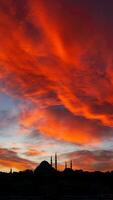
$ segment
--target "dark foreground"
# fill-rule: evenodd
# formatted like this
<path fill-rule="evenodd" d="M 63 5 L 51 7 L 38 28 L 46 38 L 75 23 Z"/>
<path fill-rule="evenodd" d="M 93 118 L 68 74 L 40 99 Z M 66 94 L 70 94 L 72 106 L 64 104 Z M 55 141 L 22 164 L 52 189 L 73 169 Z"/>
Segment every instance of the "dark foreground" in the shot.
<path fill-rule="evenodd" d="M 82 172 L 76 171 L 78 172 L 66 172 L 61 173 L 57 172 L 56 174 L 49 175 L 51 174 L 41 174 L 41 175 L 30 173 L 32 172 L 25 172 L 10 174 L 1 174 L 0 177 L 0 200 L 54 200 L 106 200 L 113 200 L 113 175 L 112 173 L 108 173 L 104 174 L 99 172 L 92 173 Z"/>
<path fill-rule="evenodd" d="M 69 195 L 65 195 L 59 199 L 64 200 L 113 200 L 113 196 L 112 195 L 96 196 L 81 196 Z M 26 196 L 21 195 L 19 196 L 15 195 L 12 195 L 8 196 L 1 196 L 0 199 L 3 200 L 48 200 L 50 199 L 49 196 L 44 196 L 46 195 L 40 196 L 38 196 L 34 195 L 36 196 L 30 195 L 32 196 L 28 195 L 30 196 L 24 195 Z M 50 198 L 54 200 L 55 199 L 57 200 L 57 198 L 56 198 L 52 197 L 54 198 Z"/>
<path fill-rule="evenodd" d="M 113 172 L 105 172 L 107 173 L 97 172 L 90 173 L 88 172 L 84 172 L 80 170 L 78 171 L 74 171 L 70 169 L 65 169 L 65 171 L 61 172 L 57 171 L 44 161 L 34 172 L 29 170 L 23 171 L 25 172 L 13 173 L 0 173 L 0 200 L 113 200 Z"/>

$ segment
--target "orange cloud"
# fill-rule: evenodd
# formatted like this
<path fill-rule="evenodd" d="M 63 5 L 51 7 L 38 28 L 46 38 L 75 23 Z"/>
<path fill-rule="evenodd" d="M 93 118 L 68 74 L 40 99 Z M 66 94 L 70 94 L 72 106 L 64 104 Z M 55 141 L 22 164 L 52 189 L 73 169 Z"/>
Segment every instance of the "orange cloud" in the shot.
<path fill-rule="evenodd" d="M 64 107 L 60 105 L 56 105 L 58 106 L 52 106 L 47 109 L 41 110 L 36 110 L 29 112 L 29 111 L 24 113 L 21 116 L 20 120 L 20 124 L 27 128 L 28 129 L 32 127 L 44 134 L 45 134 L 54 138 L 70 142 L 73 142 L 81 144 L 94 143 L 98 143 L 102 140 L 108 139 L 112 138 L 112 130 L 109 126 L 105 126 L 98 121 L 93 121 L 85 118 L 81 116 L 76 116 L 69 111 Z M 110 134 L 106 136 L 106 132 Z"/>
<path fill-rule="evenodd" d="M 0 39 L 1 43 L 0 48 L 0 63 L 1 67 L 0 72 L 0 91 L 7 93 L 18 99 L 23 99 L 29 102 L 31 108 L 27 104 L 20 108 L 26 107 L 23 111 L 18 122 L 24 126 L 37 128 L 44 134 L 67 141 L 81 143 L 100 142 L 104 139 L 108 139 L 112 137 L 113 116 L 113 98 L 112 69 L 112 52 L 110 46 L 112 47 L 113 42 L 111 37 L 109 37 L 110 32 L 109 23 L 105 24 L 101 17 L 97 20 L 98 15 L 88 9 L 87 5 L 83 6 L 77 2 L 73 3 L 66 0 L 56 1 L 49 0 L 35 1 L 27 0 L 29 1 L 24 1 L 24 7 L 22 1 L 16 2 L 11 0 L 7 3 L 6 1 L 1 1 L 0 24 Z M 107 29 L 103 32 L 104 25 Z M 56 109 L 51 109 L 56 106 Z M 22 7 L 22 12 L 20 11 Z"/>
<path fill-rule="evenodd" d="M 23 170 L 27 169 L 31 168 L 29 169 L 34 169 L 34 166 L 35 168 L 37 164 L 35 162 L 19 157 L 17 153 L 13 150 L 0 148 L 0 168 L 1 170 L 5 168 L 7 170 L 9 170 L 11 168 L 18 170 Z"/>
<path fill-rule="evenodd" d="M 36 149 L 27 149 L 29 150 L 24 153 L 26 156 L 32 156 L 30 157 L 35 156 L 40 156 L 44 154 L 44 152 L 37 151 Z"/>

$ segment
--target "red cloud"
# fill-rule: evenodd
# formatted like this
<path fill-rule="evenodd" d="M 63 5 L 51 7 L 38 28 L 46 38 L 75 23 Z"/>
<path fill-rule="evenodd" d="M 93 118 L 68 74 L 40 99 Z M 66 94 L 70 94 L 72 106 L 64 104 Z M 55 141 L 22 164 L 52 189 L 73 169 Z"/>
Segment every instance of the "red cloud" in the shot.
<path fill-rule="evenodd" d="M 60 105 L 56 105 L 58 106 L 52 106 L 47 109 L 37 110 L 33 110 L 26 112 L 21 115 L 20 122 L 20 124 L 29 129 L 31 127 L 36 129 L 42 133 L 52 137 L 55 137 L 61 140 L 78 143 L 80 144 L 89 143 L 98 143 L 102 140 L 108 139 L 112 138 L 112 128 L 105 126 L 98 121 L 94 120 L 90 120 L 80 116 L 76 116 Z M 108 133 L 108 135 L 105 134 Z"/>
<path fill-rule="evenodd" d="M 112 52 L 110 46 L 112 47 L 113 42 L 110 36 L 111 23 L 104 23 L 101 17 L 97 21 L 98 12 L 95 13 L 88 9 L 87 5 L 83 6 L 74 2 L 73 4 L 63 0 L 59 1 L 45 0 L 39 1 L 33 0 L 24 1 L 24 8 L 21 0 L 19 3 L 10 0 L 7 4 L 5 0 L 0 2 L 2 8 L 0 14 L 0 39 L 1 43 L 0 48 L 0 63 L 1 67 L 0 72 L 0 90 L 9 94 L 14 97 L 27 100 L 32 104 L 33 110 L 25 113 L 20 117 L 20 121 L 22 124 L 37 128 L 45 134 L 68 141 L 82 143 L 97 142 L 112 137 L 111 130 L 113 115 L 113 105 L 112 62 Z M 55 110 L 50 111 L 52 106 L 59 106 L 63 106 L 64 111 L 59 112 L 59 117 Z M 65 116 L 65 110 L 68 110 L 68 114 Z M 19 12 L 21 7 L 23 12 Z M 104 25 L 106 30 L 103 32 Z M 108 130 L 109 134 L 106 133 Z"/>

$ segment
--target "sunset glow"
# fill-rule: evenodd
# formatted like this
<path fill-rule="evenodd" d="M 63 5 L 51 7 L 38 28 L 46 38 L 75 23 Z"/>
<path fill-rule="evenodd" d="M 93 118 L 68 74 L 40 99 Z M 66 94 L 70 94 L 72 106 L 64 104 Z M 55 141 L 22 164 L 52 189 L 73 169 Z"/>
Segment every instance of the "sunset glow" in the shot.
<path fill-rule="evenodd" d="M 50 156 L 57 152 L 59 159 L 59 165 L 63 166 L 65 160 L 73 159 L 74 169 L 95 170 L 100 170 L 104 171 L 113 169 L 113 68 L 113 4 L 112 0 L 104 0 L 102 1 L 96 0 L 18 0 L 0 0 L 0 170 L 8 170 L 12 168 L 16 170 L 23 170 L 29 168 L 33 169 L 42 160 L 50 160 Z"/>

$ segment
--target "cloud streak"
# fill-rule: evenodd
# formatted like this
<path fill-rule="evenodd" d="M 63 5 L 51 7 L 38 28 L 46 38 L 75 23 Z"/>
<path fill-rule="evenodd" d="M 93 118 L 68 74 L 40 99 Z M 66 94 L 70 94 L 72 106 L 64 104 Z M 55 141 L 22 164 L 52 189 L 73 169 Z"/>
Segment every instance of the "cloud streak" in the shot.
<path fill-rule="evenodd" d="M 80 169 L 92 171 L 108 171 L 106 170 L 111 171 L 113 168 L 112 169 L 113 161 L 113 151 L 107 150 L 92 150 L 94 151 L 86 150 L 82 150 L 80 151 L 72 152 L 67 154 L 61 155 L 62 159 L 66 159 L 68 160 L 73 159 L 73 168 L 76 169 Z"/>
<path fill-rule="evenodd" d="M 4 169 L 9 170 L 11 168 L 18 170 L 25 170 L 26 168 L 29 169 L 33 169 L 36 165 L 36 163 L 32 161 L 19 157 L 17 153 L 13 150 L 8 149 L 4 148 L 0 148 L 0 167 L 2 171 Z"/>

